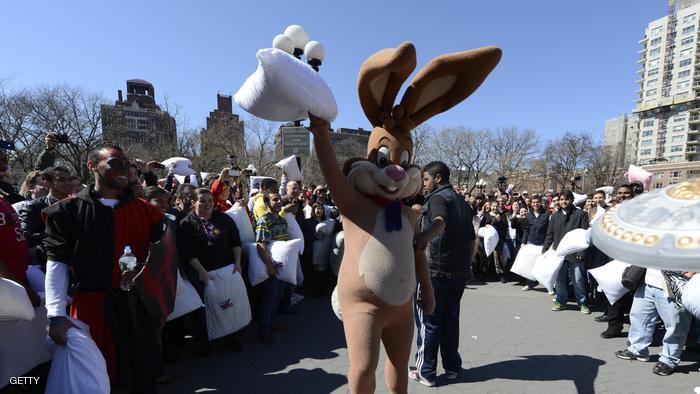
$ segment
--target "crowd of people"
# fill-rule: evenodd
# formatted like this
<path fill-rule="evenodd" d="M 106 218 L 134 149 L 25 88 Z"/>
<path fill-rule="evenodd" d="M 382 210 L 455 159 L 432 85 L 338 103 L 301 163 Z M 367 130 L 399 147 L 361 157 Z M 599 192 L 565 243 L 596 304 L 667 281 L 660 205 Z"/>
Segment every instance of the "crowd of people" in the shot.
<path fill-rule="evenodd" d="M 7 155 L 0 149 L 0 242 L 0 276 L 22 284 L 35 307 L 45 306 L 43 320 L 48 319 L 48 336 L 57 344 L 64 345 L 75 318 L 88 324 L 91 336 L 105 359 L 112 387 L 147 393 L 156 392 L 157 384 L 169 381 L 162 363 L 177 361 L 186 334 L 193 336 L 198 356 L 207 358 L 220 341 L 230 351 L 241 351 L 240 330 L 210 341 L 205 290 L 213 279 L 212 272 L 228 267 L 242 276 L 260 340 L 263 344 L 275 344 L 275 333 L 288 329 L 276 317 L 281 313 L 298 313 L 298 302 L 306 296 L 327 297 L 335 285 L 342 219 L 325 187 L 286 179 L 263 178 L 259 184 L 251 184 L 245 173 L 228 168 L 193 185 L 187 177 L 181 184 L 171 175 L 159 178 L 157 163 L 130 158 L 118 146 L 101 146 L 89 154 L 87 166 L 94 177 L 87 186 L 67 168 L 57 164 L 57 139 L 50 133 L 36 167 L 16 188 L 7 172 Z M 523 245 L 541 246 L 543 252 L 556 248 L 564 235 L 575 229 L 587 229 L 591 221 L 611 206 L 641 194 L 645 188 L 635 184 L 620 184 L 613 196 L 599 190 L 581 200 L 570 191 L 531 194 L 500 190 L 484 193 L 451 186 L 447 167 L 438 161 L 423 168 L 424 194 L 404 203 L 414 206 L 422 231 L 416 238 L 419 250 L 427 249 L 436 301 L 436 312 L 431 316 L 416 312 L 418 355 L 409 376 L 425 385 L 434 386 L 438 348 L 443 347 L 443 363 L 450 379 L 455 378 L 462 366 L 457 347 L 459 332 L 459 302 L 466 284 L 521 282 L 523 292 L 534 289 L 538 284 L 508 272 Z M 626 314 L 630 316 L 629 347 L 616 353 L 618 358 L 647 361 L 654 329 L 663 326 L 666 332 L 659 362 L 653 368 L 654 374 L 669 375 L 679 363 L 682 350 L 700 351 L 700 323 L 670 299 L 664 271 L 639 269 L 627 295 L 611 306 L 586 271 L 612 260 L 594 246 L 566 257 L 557 278 L 552 311 L 563 311 L 572 297 L 582 314 L 597 309 L 604 313 L 594 319 L 608 325 L 601 338 L 621 337 Z M 168 227 L 177 234 L 177 270 L 183 279 L 192 284 L 205 306 L 170 321 L 155 318 L 133 291 L 119 289 L 124 275 L 117 264 L 126 246 L 139 262 L 146 262 L 150 244 L 160 240 Z M 291 239 L 294 227 L 301 230 L 304 246 L 296 286 L 277 278 L 280 262 L 271 257 L 270 244 Z M 249 233 L 257 256 L 264 264 L 268 278 L 254 286 L 247 275 L 249 256 L 242 250 Z M 31 265 L 46 274 L 44 294 L 31 286 L 26 272 Z M 499 240 L 492 253 L 487 252 L 479 230 L 488 226 L 495 228 Z"/>

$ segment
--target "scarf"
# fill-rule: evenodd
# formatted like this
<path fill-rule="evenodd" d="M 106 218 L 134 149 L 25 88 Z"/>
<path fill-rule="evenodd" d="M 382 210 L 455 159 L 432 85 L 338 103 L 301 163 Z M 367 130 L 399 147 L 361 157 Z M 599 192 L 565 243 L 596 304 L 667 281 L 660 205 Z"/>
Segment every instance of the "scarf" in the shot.
<path fill-rule="evenodd" d="M 383 197 L 374 195 L 367 195 L 368 198 L 377 205 L 383 208 L 385 216 L 386 232 L 397 231 L 401 231 L 402 225 L 401 209 L 403 205 L 400 200 L 389 200 Z"/>

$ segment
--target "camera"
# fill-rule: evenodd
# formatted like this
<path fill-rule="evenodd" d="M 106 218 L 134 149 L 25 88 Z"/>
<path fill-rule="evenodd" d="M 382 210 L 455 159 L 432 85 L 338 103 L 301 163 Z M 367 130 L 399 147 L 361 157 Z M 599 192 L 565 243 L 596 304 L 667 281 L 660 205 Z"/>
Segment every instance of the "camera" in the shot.
<path fill-rule="evenodd" d="M 60 134 L 56 134 L 56 142 L 62 144 L 69 143 L 69 139 L 67 134 L 62 133 Z"/>
<path fill-rule="evenodd" d="M 166 166 L 160 163 L 153 163 L 152 166 L 153 167 L 157 169 L 165 169 L 166 167 Z"/>
<path fill-rule="evenodd" d="M 14 143 L 13 143 L 9 141 L 0 140 L 0 149 L 5 150 L 12 150 L 12 151 L 16 150 Z"/>

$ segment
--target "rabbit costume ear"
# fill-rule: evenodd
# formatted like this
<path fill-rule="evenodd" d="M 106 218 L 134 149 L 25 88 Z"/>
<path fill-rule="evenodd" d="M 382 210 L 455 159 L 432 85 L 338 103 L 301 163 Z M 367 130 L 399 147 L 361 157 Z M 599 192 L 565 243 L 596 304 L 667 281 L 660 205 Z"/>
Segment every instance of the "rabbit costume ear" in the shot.
<path fill-rule="evenodd" d="M 381 50 L 370 56 L 362 65 L 358 77 L 358 93 L 360 102 L 366 116 L 374 127 L 382 127 L 384 120 L 391 118 L 391 111 L 400 88 L 416 67 L 416 54 L 415 47 L 409 42 L 405 42 L 397 48 L 389 48 Z"/>
<path fill-rule="evenodd" d="M 448 110 L 467 98 L 479 87 L 501 59 L 502 51 L 496 47 L 485 47 L 467 51 L 441 55 L 433 59 L 417 74 L 408 87 L 401 102 L 402 111 L 410 120 L 410 129 L 417 126 L 433 116 Z"/>

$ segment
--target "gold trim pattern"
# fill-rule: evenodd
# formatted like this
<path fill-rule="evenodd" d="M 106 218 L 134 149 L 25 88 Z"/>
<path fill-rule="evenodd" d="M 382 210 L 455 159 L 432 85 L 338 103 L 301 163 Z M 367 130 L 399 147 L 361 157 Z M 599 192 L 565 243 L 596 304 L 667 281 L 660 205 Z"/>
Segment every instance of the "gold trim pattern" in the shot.
<path fill-rule="evenodd" d="M 699 177 L 672 187 L 668 189 L 667 194 L 671 197 L 682 200 L 700 200 L 700 177 Z"/>

